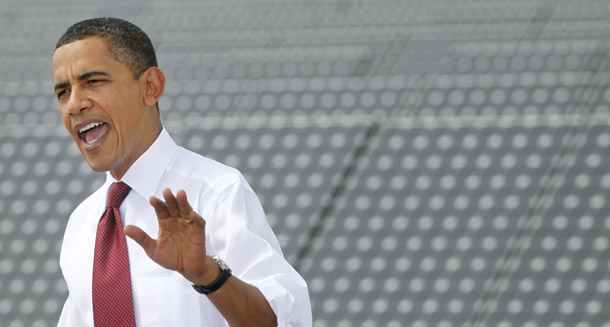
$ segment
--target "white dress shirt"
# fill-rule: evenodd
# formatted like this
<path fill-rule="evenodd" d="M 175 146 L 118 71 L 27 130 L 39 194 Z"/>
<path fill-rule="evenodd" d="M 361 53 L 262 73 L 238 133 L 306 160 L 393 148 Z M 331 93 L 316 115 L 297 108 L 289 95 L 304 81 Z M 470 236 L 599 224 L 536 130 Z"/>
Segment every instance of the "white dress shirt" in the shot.
<path fill-rule="evenodd" d="M 148 203 L 151 195 L 163 199 L 162 190 L 168 186 L 174 193 L 181 189 L 185 190 L 190 204 L 206 221 L 206 247 L 208 255 L 218 255 L 230 266 L 235 276 L 259 289 L 267 300 L 277 317 L 279 326 L 308 327 L 312 325 L 311 309 L 306 283 L 284 258 L 278 242 L 267 221 L 258 199 L 241 174 L 236 170 L 177 146 L 164 128 L 156 141 L 129 169 L 121 180 L 133 188 L 119 208 L 124 225 L 137 225 L 154 239 L 158 234 L 158 222 L 153 207 Z M 205 326 L 210 327 L 227 326 L 226 322 L 206 296 L 198 293 L 192 288 L 191 283 L 178 273 L 163 268 L 151 260 L 137 243 L 127 237 L 127 242 L 131 271 L 135 317 L 138 326 L 181 326 Z M 92 295 L 92 271 L 97 225 L 104 211 L 108 189 L 114 179 L 108 172 L 106 182 L 75 209 L 70 218 L 66 228 L 60 256 L 60 265 L 67 284 L 69 294 L 62 311 L 58 326 L 63 327 L 93 326 Z"/>

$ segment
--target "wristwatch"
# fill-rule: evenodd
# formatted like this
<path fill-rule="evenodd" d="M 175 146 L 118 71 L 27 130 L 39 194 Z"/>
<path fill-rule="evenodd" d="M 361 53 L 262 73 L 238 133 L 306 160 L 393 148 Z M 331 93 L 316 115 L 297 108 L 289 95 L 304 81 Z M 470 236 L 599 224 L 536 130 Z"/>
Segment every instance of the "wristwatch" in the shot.
<path fill-rule="evenodd" d="M 228 265 L 221 259 L 217 256 L 212 256 L 218 265 L 221 271 L 217 278 L 209 285 L 191 285 L 198 293 L 205 294 L 209 294 L 219 289 L 228 279 L 232 274 L 232 272 Z"/>

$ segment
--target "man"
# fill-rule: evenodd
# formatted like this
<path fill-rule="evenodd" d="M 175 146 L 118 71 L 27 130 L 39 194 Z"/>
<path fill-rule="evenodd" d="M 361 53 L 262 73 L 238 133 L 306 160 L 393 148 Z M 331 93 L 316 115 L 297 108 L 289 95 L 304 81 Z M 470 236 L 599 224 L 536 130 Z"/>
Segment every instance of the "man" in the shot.
<path fill-rule="evenodd" d="M 53 59 L 54 84 L 62 118 L 83 156 L 94 171 L 107 171 L 107 179 L 103 186 L 79 205 L 70 217 L 61 250 L 60 263 L 69 293 L 58 326 L 311 326 L 311 312 L 306 283 L 285 260 L 255 195 L 239 172 L 177 146 L 162 126 L 157 103 L 164 90 L 165 78 L 157 63 L 151 42 L 144 32 L 131 23 L 116 18 L 102 18 L 82 21 L 70 27 L 57 43 Z"/>

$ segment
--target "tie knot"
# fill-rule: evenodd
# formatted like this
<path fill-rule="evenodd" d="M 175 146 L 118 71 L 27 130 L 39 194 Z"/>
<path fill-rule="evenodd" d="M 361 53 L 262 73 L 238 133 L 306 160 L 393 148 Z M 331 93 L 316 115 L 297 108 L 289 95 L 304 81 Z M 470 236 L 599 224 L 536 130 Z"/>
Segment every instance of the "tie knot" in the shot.
<path fill-rule="evenodd" d="M 107 203 L 107 207 L 113 207 L 118 208 L 128 194 L 131 189 L 128 185 L 123 182 L 116 182 L 111 185 L 108 194 Z"/>

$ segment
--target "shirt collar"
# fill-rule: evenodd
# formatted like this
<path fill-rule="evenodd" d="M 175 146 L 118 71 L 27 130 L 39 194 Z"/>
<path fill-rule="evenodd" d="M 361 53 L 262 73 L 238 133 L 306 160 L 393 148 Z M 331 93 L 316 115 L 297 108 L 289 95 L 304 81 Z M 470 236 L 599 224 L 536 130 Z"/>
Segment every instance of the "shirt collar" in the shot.
<path fill-rule="evenodd" d="M 152 196 L 153 196 L 167 167 L 173 158 L 176 152 L 178 147 L 164 127 L 154 142 L 132 165 L 127 171 L 121 180 L 131 187 L 133 191 L 137 193 L 147 201 Z M 107 172 L 106 185 L 116 181 L 109 171 Z"/>

